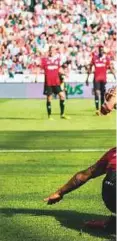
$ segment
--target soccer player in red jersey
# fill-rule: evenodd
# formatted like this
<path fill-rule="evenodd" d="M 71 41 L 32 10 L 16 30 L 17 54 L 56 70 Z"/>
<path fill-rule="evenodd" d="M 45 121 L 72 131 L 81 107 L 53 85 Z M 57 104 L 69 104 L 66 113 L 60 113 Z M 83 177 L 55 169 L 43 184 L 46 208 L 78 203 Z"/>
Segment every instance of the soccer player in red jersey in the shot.
<path fill-rule="evenodd" d="M 61 68 L 60 63 L 60 59 L 57 55 L 56 49 L 54 46 L 50 46 L 52 47 L 49 47 L 48 57 L 47 58 L 43 58 L 41 62 L 41 66 L 44 70 L 45 79 L 44 88 L 44 93 L 47 97 L 47 103 L 46 101 L 47 111 L 49 119 L 52 119 L 51 114 L 51 106 L 52 94 L 58 95 L 60 100 L 60 114 L 61 118 L 65 119 L 69 119 L 70 118 L 65 115 L 64 116 L 65 102 L 65 98 L 64 93 L 62 90 L 60 84 L 61 86 L 59 75 L 63 70 Z"/>
<path fill-rule="evenodd" d="M 96 163 L 85 170 L 79 172 L 74 175 L 65 185 L 60 188 L 53 194 L 47 198 L 43 200 L 47 202 L 47 204 L 53 204 L 60 201 L 63 197 L 66 194 L 80 187 L 88 181 L 93 178 L 99 177 L 100 176 L 106 174 L 102 184 L 102 197 L 104 202 L 106 206 L 113 214 L 108 220 L 95 222 L 91 221 L 87 223 L 87 226 L 97 228 L 103 228 L 103 229 L 111 232 L 115 232 L 116 226 L 116 219 L 114 215 L 115 215 L 116 211 L 116 148 L 112 148 L 101 157 Z"/>
<path fill-rule="evenodd" d="M 107 79 L 107 70 L 110 69 L 110 70 L 114 76 L 115 80 L 116 79 L 116 75 L 115 74 L 114 69 L 108 57 L 104 52 L 104 47 L 101 45 L 99 45 L 98 50 L 98 54 L 93 54 L 92 59 L 88 72 L 87 80 L 86 81 L 86 85 L 90 84 L 89 83 L 88 81 L 93 65 L 94 67 L 94 78 L 93 87 L 95 98 L 96 114 L 99 115 L 100 115 L 99 99 L 101 99 L 101 106 L 104 103 L 105 87 Z M 99 98 L 100 97 L 102 98 Z"/>

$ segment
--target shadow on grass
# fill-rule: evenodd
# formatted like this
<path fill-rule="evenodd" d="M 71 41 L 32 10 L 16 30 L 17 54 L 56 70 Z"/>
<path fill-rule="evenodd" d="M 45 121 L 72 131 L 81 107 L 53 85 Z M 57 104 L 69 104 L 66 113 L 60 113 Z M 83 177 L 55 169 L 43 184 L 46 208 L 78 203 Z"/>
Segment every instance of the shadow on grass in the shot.
<path fill-rule="evenodd" d="M 0 149 L 26 149 L 24 148 L 33 149 L 45 149 L 45 145 L 47 150 L 48 149 L 60 149 L 69 148 L 67 149 L 76 148 L 101 148 L 105 148 L 106 146 L 107 149 L 112 147 L 115 146 L 116 142 L 116 132 L 114 129 L 110 130 L 109 129 L 101 130 L 103 129 L 100 129 L 96 130 L 80 130 L 54 131 L 0 131 Z"/>
<path fill-rule="evenodd" d="M 88 228 L 85 227 L 84 224 L 85 221 L 94 220 L 100 220 L 105 219 L 105 216 L 101 215 L 84 213 L 80 213 L 75 211 L 63 210 L 48 210 L 34 209 L 16 208 L 1 208 L 0 211 L 0 213 L 8 217 L 12 217 L 12 216 L 20 214 L 24 215 L 41 216 L 48 216 L 55 217 L 56 220 L 60 222 L 60 225 L 66 228 L 72 229 L 78 231 L 80 236 L 82 236 L 82 232 L 84 232 L 96 237 L 105 238 L 110 241 L 112 240 L 114 241 L 114 235 L 111 235 L 101 230 L 92 230 Z"/>
<path fill-rule="evenodd" d="M 23 117 L 25 118 L 17 117 L 0 117 L 0 120 L 43 120 L 43 116 L 42 118 L 31 118 Z"/>

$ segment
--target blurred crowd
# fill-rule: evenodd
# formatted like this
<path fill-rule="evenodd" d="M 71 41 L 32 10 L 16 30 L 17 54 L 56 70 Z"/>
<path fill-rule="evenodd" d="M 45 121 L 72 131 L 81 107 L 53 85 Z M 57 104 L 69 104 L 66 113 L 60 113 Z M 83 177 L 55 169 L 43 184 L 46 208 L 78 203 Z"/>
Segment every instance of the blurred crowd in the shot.
<path fill-rule="evenodd" d="M 116 20 L 116 0 L 105 0 L 105 4 L 103 4 L 102 0 L 92 0 L 92 2 L 85 0 L 35 0 L 36 6 L 31 10 L 31 0 L 5 0 L 0 2 L 0 74 L 10 73 L 11 78 L 13 74 L 22 73 L 38 73 L 41 71 L 39 67 L 40 58 L 47 55 L 48 48 L 51 44 L 57 46 L 62 63 L 66 62 L 67 60 L 71 60 L 71 69 L 80 73 L 85 72 L 85 67 L 88 66 L 91 60 L 91 53 L 96 50 L 97 46 L 100 44 L 104 44 L 106 52 L 115 64 L 116 52 L 116 33 L 117 29 Z"/>

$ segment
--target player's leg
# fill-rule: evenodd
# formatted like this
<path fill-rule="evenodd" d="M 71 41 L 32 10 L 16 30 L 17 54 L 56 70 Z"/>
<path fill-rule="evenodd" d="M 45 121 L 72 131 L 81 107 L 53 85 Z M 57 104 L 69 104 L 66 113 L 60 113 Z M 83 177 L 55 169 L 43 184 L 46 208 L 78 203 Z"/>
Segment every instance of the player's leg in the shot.
<path fill-rule="evenodd" d="M 64 93 L 61 88 L 61 86 L 54 86 L 53 89 L 54 94 L 57 94 L 59 96 L 60 104 L 60 115 L 62 116 L 64 114 L 65 106 L 65 97 Z"/>
<path fill-rule="evenodd" d="M 44 89 L 44 93 L 46 96 L 46 106 L 48 117 L 50 120 L 52 109 L 51 111 L 51 107 L 52 93 L 52 87 L 50 86 L 46 86 L 45 84 Z"/>
<path fill-rule="evenodd" d="M 85 227 L 92 228 L 90 229 L 95 229 L 102 230 L 108 233 L 115 234 L 116 232 L 116 216 L 109 216 L 111 217 L 104 219 L 106 220 L 94 220 L 85 222 Z"/>
<path fill-rule="evenodd" d="M 68 91 L 66 87 L 65 90 L 66 99 L 68 99 Z"/>
<path fill-rule="evenodd" d="M 47 98 L 46 104 L 47 110 L 48 118 L 51 119 L 52 110 L 51 105 L 52 95 L 48 95 Z"/>
<path fill-rule="evenodd" d="M 63 91 L 62 91 L 58 93 L 60 101 L 60 113 L 61 117 L 64 116 L 65 106 L 65 96 Z"/>
<path fill-rule="evenodd" d="M 64 116 L 65 106 L 65 94 L 63 90 L 62 92 L 61 86 L 55 86 L 53 89 L 54 93 L 58 94 L 60 103 L 60 114 L 61 118 L 66 119 L 70 118 L 68 117 L 65 115 Z"/>
<path fill-rule="evenodd" d="M 100 87 L 101 97 L 101 107 L 103 105 L 105 96 L 105 89 L 106 91 L 105 87 L 105 83 L 101 82 L 103 83 L 100 83 Z"/>
<path fill-rule="evenodd" d="M 63 92 L 61 92 L 57 95 L 59 95 L 60 103 L 60 115 L 62 119 L 66 119 L 69 120 L 70 118 L 70 117 L 64 114 L 65 108 L 65 93 Z"/>
<path fill-rule="evenodd" d="M 65 82 L 64 84 L 64 88 L 66 99 L 68 99 L 68 92 L 67 87 Z"/>
<path fill-rule="evenodd" d="M 95 82 L 95 79 L 93 85 L 94 83 L 94 94 L 95 102 L 96 114 L 99 115 L 100 113 L 99 108 L 99 104 L 100 90 L 100 83 L 99 82 Z"/>

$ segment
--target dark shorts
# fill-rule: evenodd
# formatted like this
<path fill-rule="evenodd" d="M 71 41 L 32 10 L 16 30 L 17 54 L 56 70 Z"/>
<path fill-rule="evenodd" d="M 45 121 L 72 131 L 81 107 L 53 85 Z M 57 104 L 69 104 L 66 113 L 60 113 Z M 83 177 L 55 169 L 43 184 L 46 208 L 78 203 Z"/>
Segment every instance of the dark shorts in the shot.
<path fill-rule="evenodd" d="M 104 93 L 105 93 L 105 87 L 106 83 L 104 82 L 99 81 L 101 82 L 96 82 L 95 79 L 93 83 L 94 91 L 99 90 Z"/>
<path fill-rule="evenodd" d="M 46 86 L 45 84 L 44 91 L 44 95 L 51 96 L 49 95 L 55 94 L 59 94 L 62 90 L 60 86 L 59 85 L 57 86 Z"/>
<path fill-rule="evenodd" d="M 102 197 L 104 202 L 106 206 L 112 213 L 116 213 L 116 172 L 114 171 L 110 171 L 112 172 L 109 172 L 106 176 L 103 181 L 102 188 Z"/>

